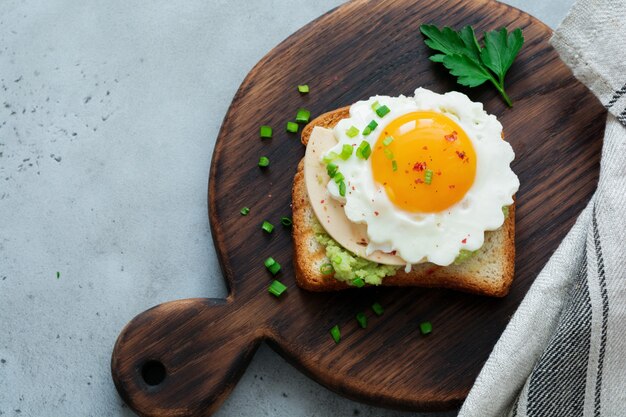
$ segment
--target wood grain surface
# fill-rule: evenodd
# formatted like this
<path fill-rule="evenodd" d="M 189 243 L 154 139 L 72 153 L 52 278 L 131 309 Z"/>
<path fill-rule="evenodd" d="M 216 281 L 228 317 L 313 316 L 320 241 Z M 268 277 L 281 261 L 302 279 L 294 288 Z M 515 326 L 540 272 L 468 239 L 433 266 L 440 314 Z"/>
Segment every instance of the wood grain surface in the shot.
<path fill-rule="evenodd" d="M 240 87 L 225 118 L 215 147 L 209 182 L 209 216 L 218 255 L 230 293 L 226 300 L 194 299 L 164 303 L 137 316 L 122 330 L 112 355 L 112 376 L 121 397 L 141 416 L 207 416 L 213 413 L 233 388 L 260 343 L 266 341 L 287 360 L 320 383 L 342 395 L 376 405 L 411 410 L 442 410 L 460 406 L 488 355 L 530 285 L 592 195 L 597 182 L 601 144 L 606 114 L 597 99 L 571 75 L 549 43 L 550 29 L 518 9 L 488 0 L 361 0 L 348 3 L 314 21 L 281 43 L 255 66 Z M 474 25 L 478 33 L 503 26 L 523 28 L 526 43 L 507 77 L 507 89 L 516 106 L 509 110 L 492 87 L 462 90 L 499 118 L 517 155 L 512 167 L 522 182 L 517 198 L 516 277 L 509 296 L 495 300 L 446 290 L 391 288 L 356 289 L 335 293 L 310 293 L 295 286 L 290 233 L 280 227 L 279 217 L 290 214 L 290 192 L 293 175 L 304 152 L 298 136 L 284 132 L 285 121 L 292 120 L 299 106 L 311 110 L 312 117 L 374 95 L 410 95 L 419 85 L 439 92 L 460 89 L 440 66 L 431 62 L 418 28 L 423 23 L 454 26 Z M 270 255 L 283 265 L 278 278 L 289 287 L 279 300 L 266 292 L 272 278 L 262 263 Z M 257 130 L 262 123 L 274 126 L 274 139 L 260 141 Z M 368 329 L 359 329 L 354 315 L 365 310 L 369 320 Z M 328 332 L 334 324 L 341 326 L 342 341 L 336 346 Z M 420 335 L 419 322 L 432 321 L 434 332 L 426 338 Z M 259 226 L 265 218 L 278 226 L 272 235 L 265 234 Z M 369 307 L 376 300 L 386 308 L 383 317 L 376 317 Z M 256 166 L 260 155 L 269 156 L 272 165 L 263 171 Z M 301 97 L 294 86 L 305 82 L 311 86 L 311 93 Z M 238 213 L 243 205 L 252 208 L 247 218 Z"/>

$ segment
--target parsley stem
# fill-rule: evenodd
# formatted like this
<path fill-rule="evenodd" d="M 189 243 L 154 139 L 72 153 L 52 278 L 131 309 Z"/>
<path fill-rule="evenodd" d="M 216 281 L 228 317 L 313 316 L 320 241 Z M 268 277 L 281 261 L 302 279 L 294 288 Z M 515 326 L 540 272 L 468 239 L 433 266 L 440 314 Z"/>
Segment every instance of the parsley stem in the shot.
<path fill-rule="evenodd" d="M 497 82 L 493 77 L 489 79 L 492 83 L 500 93 L 502 97 L 508 106 L 509 107 L 513 107 L 513 105 L 511 100 L 505 91 L 504 88 L 503 82 L 501 83 Z"/>

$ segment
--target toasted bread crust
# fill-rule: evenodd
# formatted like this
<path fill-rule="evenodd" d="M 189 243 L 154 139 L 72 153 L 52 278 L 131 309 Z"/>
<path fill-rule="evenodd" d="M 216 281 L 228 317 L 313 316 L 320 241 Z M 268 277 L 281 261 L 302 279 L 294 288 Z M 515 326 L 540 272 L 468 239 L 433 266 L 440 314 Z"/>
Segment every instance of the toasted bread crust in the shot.
<path fill-rule="evenodd" d="M 515 203 L 509 207 L 509 215 L 500 229 L 486 232 L 483 248 L 469 260 L 460 265 L 452 265 L 443 267 L 428 263 L 415 265 L 408 274 L 402 268 L 394 275 L 383 279 L 382 286 L 411 286 L 448 288 L 460 291 L 495 297 L 505 296 L 508 292 L 514 277 L 515 239 Z M 351 288 L 347 283 L 334 279 L 332 275 L 325 276 L 320 273 L 319 266 L 327 261 L 324 247 L 317 243 L 313 226 L 316 219 L 310 204 L 305 184 L 302 159 L 295 174 L 292 192 L 294 261 L 297 283 L 301 288 L 312 291 L 333 291 Z M 332 128 L 342 119 L 349 116 L 349 106 L 318 116 L 303 129 L 301 141 L 305 146 L 315 126 Z"/>

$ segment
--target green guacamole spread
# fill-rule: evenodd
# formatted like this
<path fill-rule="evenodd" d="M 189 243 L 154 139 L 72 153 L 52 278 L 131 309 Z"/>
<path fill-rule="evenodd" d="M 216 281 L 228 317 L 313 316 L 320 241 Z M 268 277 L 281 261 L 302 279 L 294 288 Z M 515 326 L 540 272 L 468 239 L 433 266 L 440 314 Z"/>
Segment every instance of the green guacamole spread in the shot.
<path fill-rule="evenodd" d="M 395 275 L 396 271 L 402 267 L 398 266 L 386 265 L 376 263 L 357 256 L 351 252 L 347 251 L 328 235 L 320 225 L 316 223 L 315 230 L 315 237 L 318 243 L 325 247 L 326 254 L 334 270 L 334 278 L 338 280 L 347 282 L 352 285 L 352 281 L 357 278 L 361 278 L 366 283 L 372 285 L 381 285 L 383 277 Z"/>
<path fill-rule="evenodd" d="M 329 236 L 317 221 L 314 226 L 315 236 L 318 243 L 325 247 L 325 252 L 334 270 L 334 278 L 338 280 L 348 282 L 351 286 L 353 280 L 360 277 L 366 283 L 372 285 L 380 285 L 383 278 L 394 275 L 403 266 L 384 265 L 364 259 L 345 249 Z M 454 265 L 458 265 L 470 258 L 479 251 L 462 250 L 454 261 Z M 508 216 L 508 207 L 504 205 L 503 210 L 506 219 Z"/>

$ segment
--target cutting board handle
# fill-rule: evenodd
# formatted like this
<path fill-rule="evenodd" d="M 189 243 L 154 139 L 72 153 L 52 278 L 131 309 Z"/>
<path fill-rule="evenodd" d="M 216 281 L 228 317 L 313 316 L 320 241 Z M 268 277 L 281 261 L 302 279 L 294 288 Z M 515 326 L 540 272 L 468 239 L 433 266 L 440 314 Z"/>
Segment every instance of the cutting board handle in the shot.
<path fill-rule="evenodd" d="M 113 378 L 118 391 L 126 403 L 141 416 L 208 416 L 216 409 L 231 390 L 247 366 L 262 338 L 257 322 L 254 329 L 246 314 L 233 314 L 235 309 L 245 308 L 234 304 L 232 300 L 214 299 L 188 299 L 161 304 L 136 316 L 122 331 L 114 347 L 111 366 Z"/>

